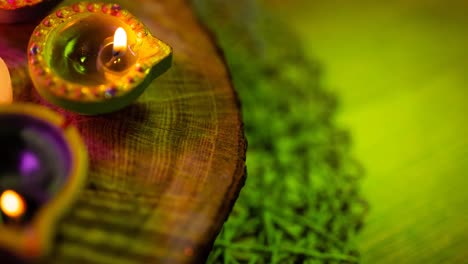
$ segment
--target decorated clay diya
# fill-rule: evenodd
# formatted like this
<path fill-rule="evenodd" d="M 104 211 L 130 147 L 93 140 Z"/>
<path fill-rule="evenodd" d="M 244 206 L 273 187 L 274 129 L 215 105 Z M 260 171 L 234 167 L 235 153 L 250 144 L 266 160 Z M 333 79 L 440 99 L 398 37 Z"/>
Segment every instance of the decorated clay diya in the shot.
<path fill-rule="evenodd" d="M 64 118 L 41 106 L 29 104 L 13 104 L 11 105 L 0 105 L 0 232 L 0 250 L 8 251 L 19 257 L 27 259 L 42 256 L 48 252 L 55 230 L 57 221 L 70 206 L 83 186 L 87 172 L 87 153 L 76 128 L 69 126 L 64 126 Z"/>
<path fill-rule="evenodd" d="M 61 8 L 44 19 L 34 31 L 29 44 L 29 66 L 32 79 L 38 93 L 47 100 L 61 107 L 78 113 L 91 115 L 111 112 L 123 108 L 135 100 L 155 78 L 170 68 L 172 59 L 172 51 L 169 46 L 151 35 L 146 27 L 134 16 L 117 4 L 81 2 Z"/>

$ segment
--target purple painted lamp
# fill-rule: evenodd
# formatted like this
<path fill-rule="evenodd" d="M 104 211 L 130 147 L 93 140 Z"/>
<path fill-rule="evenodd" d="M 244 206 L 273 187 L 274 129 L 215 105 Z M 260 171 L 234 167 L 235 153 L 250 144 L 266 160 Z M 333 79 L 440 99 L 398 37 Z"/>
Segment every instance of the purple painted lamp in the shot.
<path fill-rule="evenodd" d="M 63 128 L 64 118 L 41 106 L 25 104 L 0 105 L 0 235 L 0 248 L 5 249 L 21 257 L 29 258 L 40 256 L 46 253 L 50 246 L 50 242 L 54 233 L 54 227 L 57 220 L 70 205 L 83 185 L 87 169 L 87 157 L 85 148 L 76 129 L 70 126 Z"/>

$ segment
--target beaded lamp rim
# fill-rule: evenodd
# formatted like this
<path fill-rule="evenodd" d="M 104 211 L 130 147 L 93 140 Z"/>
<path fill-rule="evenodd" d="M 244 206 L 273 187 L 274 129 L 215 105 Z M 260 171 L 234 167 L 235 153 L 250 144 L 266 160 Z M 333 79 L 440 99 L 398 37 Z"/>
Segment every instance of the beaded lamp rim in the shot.
<path fill-rule="evenodd" d="M 9 10 L 14 10 L 19 9 L 24 7 L 33 6 L 40 3 L 48 1 L 49 0 L 17 0 L 13 1 L 4 1 L 0 2 L 0 9 Z"/>
<path fill-rule="evenodd" d="M 155 37 L 151 35 L 147 27 L 127 10 L 121 8 L 120 4 L 104 3 L 82 2 L 60 8 L 42 20 L 33 32 L 28 47 L 28 60 L 30 73 L 36 88 L 40 94 L 47 98 L 51 97 L 59 101 L 63 100 L 67 101 L 77 101 L 85 103 L 95 103 L 104 102 L 110 99 L 124 96 L 140 85 L 145 79 L 153 67 L 171 55 L 172 51 L 171 47 Z M 76 18 L 81 19 L 94 14 L 105 15 L 114 18 L 127 25 L 133 32 L 136 38 L 136 42 L 145 45 L 154 46 L 156 50 L 151 54 L 137 57 L 136 63 L 125 73 L 119 78 L 106 83 L 95 85 L 84 85 L 66 80 L 54 73 L 44 57 L 45 47 L 48 41 L 54 26 L 60 25 L 71 21 Z"/>

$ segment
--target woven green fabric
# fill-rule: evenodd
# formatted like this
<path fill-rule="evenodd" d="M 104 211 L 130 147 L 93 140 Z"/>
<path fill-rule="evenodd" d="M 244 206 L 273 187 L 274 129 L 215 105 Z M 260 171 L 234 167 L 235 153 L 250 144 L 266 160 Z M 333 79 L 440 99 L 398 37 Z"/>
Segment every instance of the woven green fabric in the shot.
<path fill-rule="evenodd" d="M 213 32 L 224 52 L 233 77 L 233 81 L 241 99 L 246 132 L 249 143 L 247 159 L 248 180 L 231 215 L 218 238 L 208 263 L 352 263 L 360 261 L 354 240 L 361 226 L 366 209 L 366 205 L 359 193 L 359 178 L 363 175 L 362 168 L 349 155 L 350 137 L 346 132 L 334 125 L 333 118 L 338 100 L 320 86 L 320 69 L 317 62 L 307 61 L 303 55 L 303 50 L 291 30 L 283 25 L 258 2 L 247 0 L 238 1 L 198 0 L 193 3 L 201 18 Z"/>

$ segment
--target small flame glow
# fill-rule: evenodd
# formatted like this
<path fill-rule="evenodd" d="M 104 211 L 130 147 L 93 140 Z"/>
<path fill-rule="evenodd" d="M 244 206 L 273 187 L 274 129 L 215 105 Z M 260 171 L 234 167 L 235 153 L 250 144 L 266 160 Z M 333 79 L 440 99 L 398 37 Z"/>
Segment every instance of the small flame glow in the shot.
<path fill-rule="evenodd" d="M 12 190 L 7 190 L 2 193 L 2 194 L 0 198 L 0 208 L 8 217 L 15 218 L 21 217 L 25 212 L 26 210 L 26 205 L 24 200 L 22 196 Z"/>
<path fill-rule="evenodd" d="M 119 57 L 124 55 L 126 53 L 127 49 L 127 35 L 124 29 L 120 27 L 115 31 L 114 37 L 113 50 L 114 57 L 115 56 Z"/>

